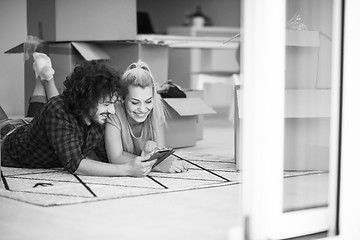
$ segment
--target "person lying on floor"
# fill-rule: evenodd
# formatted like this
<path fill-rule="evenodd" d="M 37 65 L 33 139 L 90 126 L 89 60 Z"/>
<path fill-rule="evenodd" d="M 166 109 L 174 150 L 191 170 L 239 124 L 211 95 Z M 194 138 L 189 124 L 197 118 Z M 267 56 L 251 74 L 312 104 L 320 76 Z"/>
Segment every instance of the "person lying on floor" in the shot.
<path fill-rule="evenodd" d="M 21 125 L 4 134 L 2 146 L 2 166 L 13 167 L 38 168 L 49 168 L 62 167 L 70 173 L 85 175 L 108 176 L 123 176 L 128 174 L 124 165 L 112 164 L 107 161 L 104 140 L 104 127 L 109 114 L 114 113 L 114 104 L 120 96 L 124 95 L 126 88 L 121 86 L 120 76 L 115 70 L 95 61 L 83 62 L 74 68 L 73 72 L 66 79 L 64 83 L 65 89 L 63 93 L 59 94 L 56 89 L 53 77 L 54 72 L 52 68 L 50 58 L 44 54 L 34 53 L 34 68 L 38 85 L 34 90 L 36 96 L 31 99 L 28 114 L 34 117 L 31 122 L 25 122 Z M 137 162 L 136 169 L 139 175 L 145 176 L 151 169 L 156 160 L 144 162 L 149 156 L 140 156 L 135 159 Z M 35 108 L 42 108 L 37 114 Z M 46 100 L 45 95 L 51 99 Z"/>
<path fill-rule="evenodd" d="M 122 100 L 115 104 L 115 114 L 110 115 L 105 128 L 105 143 L 108 156 L 109 162 L 117 164 L 129 164 L 129 174 L 136 176 L 142 175 L 142 173 L 136 171 L 137 167 L 132 167 L 139 163 L 134 158 L 152 153 L 155 149 L 160 149 L 165 147 L 164 127 L 166 126 L 165 115 L 165 110 L 159 94 L 157 93 L 155 80 L 148 65 L 144 62 L 140 60 L 138 62 L 130 64 L 122 76 L 122 81 L 128 89 L 127 93 Z M 179 160 L 170 155 L 169 157 L 153 168 L 154 171 L 173 173 L 187 171 L 187 165 L 185 161 Z"/>
<path fill-rule="evenodd" d="M 33 68 L 35 72 L 35 86 L 32 95 L 29 100 L 29 105 L 27 113 L 25 118 L 19 119 L 9 119 L 4 111 L 0 120 L 1 134 L 1 139 L 5 139 L 5 137 L 14 131 L 18 126 L 22 125 L 27 124 L 32 121 L 33 117 L 38 113 L 45 104 L 47 100 L 59 94 L 54 81 L 53 77 L 54 73 L 55 73 L 50 60 L 48 56 L 42 53 L 35 52 L 33 55 L 34 62 L 33 63 Z M 40 72 L 39 67 L 43 67 Z"/>

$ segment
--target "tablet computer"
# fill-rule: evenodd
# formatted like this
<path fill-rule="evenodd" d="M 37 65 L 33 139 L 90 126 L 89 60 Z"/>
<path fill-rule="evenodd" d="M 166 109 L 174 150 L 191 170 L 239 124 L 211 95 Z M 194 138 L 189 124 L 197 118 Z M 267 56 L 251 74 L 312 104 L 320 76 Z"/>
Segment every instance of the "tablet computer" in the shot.
<path fill-rule="evenodd" d="M 160 163 L 173 153 L 176 151 L 174 149 L 164 148 L 166 149 L 161 149 L 156 151 L 147 159 L 142 162 L 145 162 L 150 161 L 156 159 L 158 159 L 157 160 L 153 166 L 154 167 Z"/>

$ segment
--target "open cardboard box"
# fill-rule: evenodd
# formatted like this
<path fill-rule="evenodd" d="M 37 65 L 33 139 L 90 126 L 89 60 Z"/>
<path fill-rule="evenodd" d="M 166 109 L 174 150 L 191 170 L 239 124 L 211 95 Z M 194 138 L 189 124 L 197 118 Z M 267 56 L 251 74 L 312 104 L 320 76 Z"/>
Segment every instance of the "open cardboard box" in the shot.
<path fill-rule="evenodd" d="M 196 140 L 202 140 L 203 138 L 204 119 L 204 115 L 202 114 L 196 116 Z M 208 105 L 205 100 L 204 97 L 205 95 L 204 90 L 186 89 L 182 89 L 185 93 L 187 98 L 199 98 L 203 100 Z"/>
<path fill-rule="evenodd" d="M 87 60 L 108 60 L 110 59 L 109 55 L 101 49 L 100 49 L 96 43 L 76 42 L 47 42 L 42 44 L 37 48 L 36 52 L 42 52 L 48 55 L 51 59 L 52 65 L 55 70 L 54 78 L 56 86 L 60 93 L 64 90 L 63 82 L 66 78 L 73 70 L 76 64 L 82 61 Z M 35 84 L 35 75 L 32 67 L 33 61 L 25 61 L 24 86 L 25 84 L 25 112 L 27 111 L 29 99 L 32 95 Z M 22 43 L 4 53 L 11 53 L 9 54 L 18 53 L 24 53 L 24 44 Z"/>
<path fill-rule="evenodd" d="M 140 59 L 144 60 L 149 66 L 156 80 L 160 83 L 167 81 L 168 77 L 168 46 L 159 44 L 143 44 L 140 42 L 116 41 L 118 42 L 45 42 L 40 45 L 36 51 L 46 53 L 51 59 L 55 73 L 54 77 L 56 86 L 61 94 L 63 90 L 63 82 L 72 71 L 76 64 L 85 60 L 103 60 L 110 66 L 122 72 L 132 63 Z M 32 61 L 25 61 L 25 112 L 27 111 L 28 101 L 33 92 L 35 81 L 35 76 L 32 67 Z M 4 53 L 24 53 L 24 45 L 22 43 Z"/>
<path fill-rule="evenodd" d="M 111 66 L 123 71 L 132 62 L 142 59 L 148 63 L 154 75 L 155 79 L 161 83 L 167 81 L 168 65 L 168 45 L 145 44 L 130 42 L 45 42 L 36 51 L 46 53 L 51 58 L 53 67 L 55 71 L 54 79 L 59 92 L 63 92 L 63 82 L 72 71 L 76 64 L 85 60 L 102 60 Z M 212 114 L 216 112 L 211 108 L 202 100 L 203 94 L 201 91 L 187 91 L 188 98 L 168 99 L 163 99 L 166 103 L 169 112 L 168 125 L 166 132 L 166 141 L 167 147 L 177 148 L 196 145 L 196 140 L 202 139 L 202 125 L 203 123 L 202 114 Z M 27 111 L 28 101 L 33 92 L 35 81 L 35 75 L 33 71 L 31 61 L 25 61 L 25 111 Z M 4 53 L 24 53 L 24 44 L 20 44 Z"/>
<path fill-rule="evenodd" d="M 165 98 L 163 99 L 166 104 L 167 110 L 169 114 L 167 121 L 167 127 L 165 133 L 165 139 L 166 147 L 177 148 L 193 146 L 196 144 L 196 140 L 198 140 L 197 130 L 198 126 L 198 116 L 204 114 L 212 114 L 216 112 L 201 99 L 196 97 L 190 97 L 188 98 Z"/>

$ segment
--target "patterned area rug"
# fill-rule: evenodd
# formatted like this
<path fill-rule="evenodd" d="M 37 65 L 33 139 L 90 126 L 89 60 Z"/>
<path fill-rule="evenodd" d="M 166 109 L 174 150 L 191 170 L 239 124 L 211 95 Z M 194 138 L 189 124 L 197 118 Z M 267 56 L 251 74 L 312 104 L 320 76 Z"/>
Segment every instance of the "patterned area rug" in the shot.
<path fill-rule="evenodd" d="M 0 190 L 0 196 L 18 200 L 24 202 L 46 207 L 89 202 L 113 199 L 171 192 L 223 186 L 235 184 L 239 184 L 240 174 L 235 169 L 235 165 L 233 160 L 222 156 L 204 155 L 197 155 L 180 151 L 175 153 L 178 157 L 183 159 L 188 162 L 189 168 L 188 172 L 174 174 L 156 173 L 152 173 L 148 176 L 143 178 L 125 177 L 104 177 L 82 176 L 68 173 L 60 169 L 31 169 L 2 167 L 2 179 L 6 189 Z"/>
<path fill-rule="evenodd" d="M 226 156 L 220 156 L 184 151 L 180 149 L 175 152 L 176 156 L 188 162 L 189 168 L 188 172 L 175 174 L 159 173 L 150 173 L 149 176 L 143 178 L 125 177 L 104 177 L 82 176 L 68 173 L 60 169 L 36 169 L 14 168 L 2 167 L 2 172 L 1 176 L 4 184 L 5 189 L 0 189 L 0 197 L 6 197 L 28 203 L 46 207 L 73 204 L 114 199 L 172 192 L 179 191 L 185 191 L 206 188 L 226 186 L 241 183 L 241 171 L 236 171 L 235 166 L 234 159 Z M 284 178 L 304 176 L 314 174 L 321 174 L 325 172 L 314 170 L 312 171 L 284 171 Z"/>

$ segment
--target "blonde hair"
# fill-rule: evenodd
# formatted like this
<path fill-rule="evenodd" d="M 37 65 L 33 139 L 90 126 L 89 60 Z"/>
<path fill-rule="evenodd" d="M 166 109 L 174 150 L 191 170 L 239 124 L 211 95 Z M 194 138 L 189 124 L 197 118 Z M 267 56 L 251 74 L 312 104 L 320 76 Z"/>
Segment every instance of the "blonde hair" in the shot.
<path fill-rule="evenodd" d="M 122 76 L 122 80 L 127 88 L 130 86 L 136 86 L 144 88 L 149 86 L 152 87 L 153 93 L 153 107 L 152 111 L 149 116 L 152 129 L 153 129 L 155 141 L 158 142 L 160 131 L 160 127 L 162 124 L 166 124 L 166 112 L 163 101 L 162 101 L 161 97 L 157 92 L 157 85 L 149 67 L 146 63 L 140 60 L 138 62 L 130 64 Z"/>

